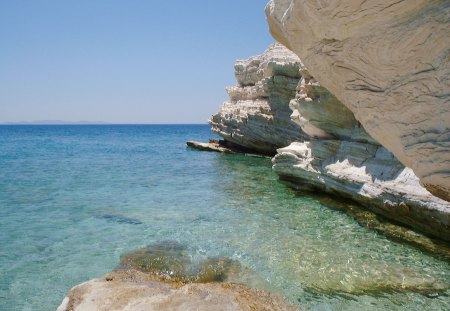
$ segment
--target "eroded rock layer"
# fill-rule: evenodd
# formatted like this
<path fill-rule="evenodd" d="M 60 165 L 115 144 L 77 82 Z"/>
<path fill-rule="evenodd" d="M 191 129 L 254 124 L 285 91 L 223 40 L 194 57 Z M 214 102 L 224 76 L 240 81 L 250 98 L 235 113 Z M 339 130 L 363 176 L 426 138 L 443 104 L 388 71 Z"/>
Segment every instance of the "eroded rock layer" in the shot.
<path fill-rule="evenodd" d="M 296 95 L 296 88 L 301 77 L 300 70 L 303 66 L 297 56 L 280 44 L 271 45 L 263 54 L 244 60 L 238 60 L 235 65 L 235 74 L 237 81 L 237 85 L 226 89 L 229 95 L 229 101 L 225 102 L 218 113 L 209 121 L 213 131 L 229 142 L 252 149 L 261 153 L 274 154 L 277 148 L 284 147 L 294 141 L 303 140 L 306 136 L 302 133 L 300 126 L 291 121 L 290 116 L 292 112 L 289 108 L 289 101 Z"/>
<path fill-rule="evenodd" d="M 390 151 L 407 167 L 411 167 L 422 183 L 430 192 L 446 200 L 450 201 L 450 40 L 450 0 L 434 1 L 424 0 L 412 1 L 378 0 L 369 1 L 355 0 L 318 1 L 314 0 L 272 0 L 265 8 L 272 35 L 299 56 L 315 78 L 345 104 L 370 135 Z"/>

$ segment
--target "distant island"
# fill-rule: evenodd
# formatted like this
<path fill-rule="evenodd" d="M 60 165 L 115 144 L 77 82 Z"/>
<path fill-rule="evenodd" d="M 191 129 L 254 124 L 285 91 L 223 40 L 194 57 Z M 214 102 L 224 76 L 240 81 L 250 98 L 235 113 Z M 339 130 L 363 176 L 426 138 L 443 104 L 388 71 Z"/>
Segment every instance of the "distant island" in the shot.
<path fill-rule="evenodd" d="M 110 124 L 110 123 L 102 121 L 73 121 L 53 120 L 40 120 L 36 121 L 29 121 L 7 122 L 0 122 L 0 124 L 5 125 L 105 125 Z"/>

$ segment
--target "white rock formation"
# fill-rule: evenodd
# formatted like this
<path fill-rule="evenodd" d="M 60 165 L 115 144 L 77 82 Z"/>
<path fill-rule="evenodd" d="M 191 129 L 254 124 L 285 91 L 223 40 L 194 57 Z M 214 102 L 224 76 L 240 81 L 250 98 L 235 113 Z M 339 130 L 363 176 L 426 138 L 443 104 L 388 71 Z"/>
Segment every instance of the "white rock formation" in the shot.
<path fill-rule="evenodd" d="M 408 1 L 386 0 L 336 0 L 332 1 L 302 0 L 272 0 L 266 7 L 267 19 L 274 37 L 298 55 L 315 78 L 349 108 L 368 133 L 389 150 L 407 167 L 411 167 L 424 186 L 435 195 L 450 201 L 450 10 L 449 0 L 435 1 L 426 0 Z"/>
<path fill-rule="evenodd" d="M 270 47 L 265 53 L 245 61 L 238 61 L 234 69 L 239 85 L 227 89 L 231 98 L 210 121 L 213 130 L 229 142 L 264 153 L 269 153 L 278 146 L 285 147 L 278 150 L 278 155 L 273 159 L 274 169 L 283 180 L 298 188 L 324 191 L 353 199 L 374 212 L 388 218 L 445 240 L 450 240 L 450 203 L 435 197 L 422 187 L 413 171 L 400 163 L 393 154 L 383 147 L 367 133 L 353 113 L 325 88 L 321 86 L 303 65 L 301 61 L 285 48 L 279 45 Z"/>
<path fill-rule="evenodd" d="M 301 77 L 300 70 L 303 66 L 297 56 L 280 44 L 271 45 L 263 54 L 244 60 L 238 60 L 235 65 L 235 74 L 238 84 L 227 89 L 230 98 L 212 118 L 209 122 L 212 126 L 212 130 L 229 142 L 263 153 L 274 154 L 277 148 L 286 146 L 295 141 L 302 140 L 306 137 L 298 125 L 291 121 L 290 116 L 292 112 L 289 108 L 289 102 L 295 95 L 297 85 Z"/>

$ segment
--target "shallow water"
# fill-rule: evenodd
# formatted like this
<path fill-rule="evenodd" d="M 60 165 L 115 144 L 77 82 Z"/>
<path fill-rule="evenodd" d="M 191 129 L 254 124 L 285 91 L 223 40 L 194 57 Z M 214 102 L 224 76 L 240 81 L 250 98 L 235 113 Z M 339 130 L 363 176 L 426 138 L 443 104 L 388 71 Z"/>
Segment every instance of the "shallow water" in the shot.
<path fill-rule="evenodd" d="M 251 269 L 263 279 L 268 287 L 309 310 L 448 310 L 450 305 L 449 290 L 438 293 L 450 283 L 450 268 L 448 263 L 429 256 L 407 245 L 393 242 L 358 224 L 348 214 L 323 206 L 317 197 L 300 196 L 277 181 L 269 159 L 194 151 L 185 147 L 185 140 L 206 140 L 211 137 L 208 126 L 0 126 L 0 310 L 54 310 L 71 287 L 86 280 L 101 276 L 117 266 L 121 254 L 162 241 L 175 241 L 182 244 L 194 261 L 212 257 L 228 257 Z"/>

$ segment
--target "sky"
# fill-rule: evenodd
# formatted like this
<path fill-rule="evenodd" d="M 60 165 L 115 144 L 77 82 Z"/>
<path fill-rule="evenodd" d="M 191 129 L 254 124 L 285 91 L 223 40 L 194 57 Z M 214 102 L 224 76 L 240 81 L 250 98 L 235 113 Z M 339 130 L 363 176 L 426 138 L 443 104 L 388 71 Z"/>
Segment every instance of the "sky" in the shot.
<path fill-rule="evenodd" d="M 268 0 L 93 0 L 0 0 L 0 122 L 38 121 L 43 120 L 84 121 L 99 121 L 111 123 L 205 123 L 227 98 L 225 87 L 235 84 L 233 65 L 236 59 L 244 59 L 263 52 L 274 41 L 269 33 L 263 9 Z"/>

